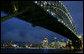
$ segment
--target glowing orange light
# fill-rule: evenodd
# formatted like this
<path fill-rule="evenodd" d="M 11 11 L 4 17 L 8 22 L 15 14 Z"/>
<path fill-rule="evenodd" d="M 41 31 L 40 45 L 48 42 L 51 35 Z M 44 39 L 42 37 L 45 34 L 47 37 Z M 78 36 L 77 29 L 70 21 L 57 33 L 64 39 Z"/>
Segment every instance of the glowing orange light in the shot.
<path fill-rule="evenodd" d="M 79 36 L 80 40 L 82 38 L 80 34 Z"/>

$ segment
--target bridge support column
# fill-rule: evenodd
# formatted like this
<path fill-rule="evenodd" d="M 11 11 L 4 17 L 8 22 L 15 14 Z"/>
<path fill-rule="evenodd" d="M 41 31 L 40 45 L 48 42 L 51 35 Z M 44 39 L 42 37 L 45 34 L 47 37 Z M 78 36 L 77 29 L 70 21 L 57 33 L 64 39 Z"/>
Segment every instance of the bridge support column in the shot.
<path fill-rule="evenodd" d="M 75 50 L 79 50 L 82 45 L 81 40 L 73 40 L 72 42 L 72 46 L 73 45 Z"/>

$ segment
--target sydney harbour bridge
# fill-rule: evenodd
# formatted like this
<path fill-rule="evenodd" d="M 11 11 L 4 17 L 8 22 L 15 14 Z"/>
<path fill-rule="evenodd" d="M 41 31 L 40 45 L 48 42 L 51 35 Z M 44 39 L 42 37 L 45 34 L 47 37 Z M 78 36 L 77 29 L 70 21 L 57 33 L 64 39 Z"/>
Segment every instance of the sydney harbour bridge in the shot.
<path fill-rule="evenodd" d="M 7 20 L 12 18 L 13 17 L 18 17 L 18 18 L 26 21 L 32 23 L 32 26 L 39 26 L 47 29 L 57 33 L 65 37 L 70 39 L 71 41 L 72 39 L 72 43 L 74 47 L 79 48 L 81 46 L 81 42 L 79 38 L 78 39 L 78 35 L 77 32 L 76 27 L 71 16 L 69 12 L 65 6 L 61 1 L 5 1 L 7 2 L 3 1 L 1 3 L 1 11 L 2 11 L 8 14 L 8 15 L 1 18 L 1 22 L 3 22 Z"/>

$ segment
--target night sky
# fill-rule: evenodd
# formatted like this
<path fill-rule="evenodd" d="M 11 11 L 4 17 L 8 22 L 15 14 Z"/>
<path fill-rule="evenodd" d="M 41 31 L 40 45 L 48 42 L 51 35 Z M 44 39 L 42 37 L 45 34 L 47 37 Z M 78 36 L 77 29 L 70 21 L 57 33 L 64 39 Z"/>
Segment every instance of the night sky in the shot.
<path fill-rule="evenodd" d="M 53 32 L 41 27 L 37 26 L 33 27 L 31 23 L 23 21 L 23 20 L 18 19 L 15 17 L 12 18 L 6 21 L 1 23 L 1 40 L 5 40 L 5 41 L 9 40 L 18 41 L 29 41 L 37 43 L 43 41 L 43 36 L 44 38 L 47 34 L 48 36 L 49 42 L 51 42 L 55 36 L 56 38 L 57 36 L 57 40 L 60 41 L 62 41 L 60 40 L 64 38 L 65 41 L 68 39 L 58 34 Z M 77 29 L 79 35 L 80 34 L 81 34 L 83 38 L 83 2 L 81 1 L 62 1 L 65 6 L 67 6 L 68 9 L 72 17 Z M 7 14 L 3 12 L 1 12 L 1 17 L 4 16 L 8 15 Z"/>

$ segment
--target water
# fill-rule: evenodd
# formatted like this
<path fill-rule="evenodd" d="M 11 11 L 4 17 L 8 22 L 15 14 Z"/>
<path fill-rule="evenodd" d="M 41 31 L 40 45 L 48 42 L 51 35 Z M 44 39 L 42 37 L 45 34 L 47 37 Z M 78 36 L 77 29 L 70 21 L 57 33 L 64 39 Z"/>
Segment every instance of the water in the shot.
<path fill-rule="evenodd" d="M 1 48 L 1 53 L 83 53 L 83 51 L 76 51 L 78 52 L 74 51 L 67 50 L 59 49 L 28 49 L 24 48 L 20 49 L 8 48 Z"/>

